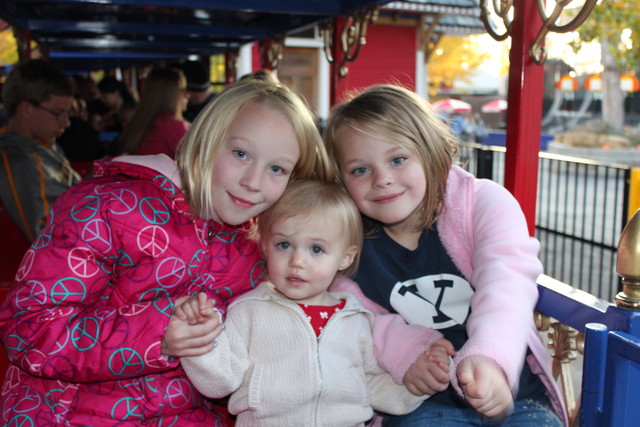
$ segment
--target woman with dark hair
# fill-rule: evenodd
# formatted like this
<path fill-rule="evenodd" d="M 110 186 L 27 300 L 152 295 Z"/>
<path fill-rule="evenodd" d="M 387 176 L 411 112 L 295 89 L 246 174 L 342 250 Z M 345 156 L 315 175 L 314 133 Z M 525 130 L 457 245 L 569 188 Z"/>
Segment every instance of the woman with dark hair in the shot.
<path fill-rule="evenodd" d="M 119 152 L 125 154 L 165 154 L 174 159 L 177 145 L 188 129 L 188 123 L 182 118 L 182 112 L 186 105 L 188 97 L 186 89 L 186 79 L 180 70 L 173 68 L 160 68 L 152 71 L 145 81 L 141 101 L 132 117 L 125 126 L 118 142 Z"/>

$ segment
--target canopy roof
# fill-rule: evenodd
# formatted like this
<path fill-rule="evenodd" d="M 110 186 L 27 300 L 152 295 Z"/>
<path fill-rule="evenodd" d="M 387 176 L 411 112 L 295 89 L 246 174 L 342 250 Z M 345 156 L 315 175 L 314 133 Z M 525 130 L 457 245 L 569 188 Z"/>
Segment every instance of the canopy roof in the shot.
<path fill-rule="evenodd" d="M 224 52 L 249 42 L 284 35 L 294 30 L 304 29 L 326 19 L 347 14 L 362 7 L 377 5 L 384 2 L 380 0 L 307 0 L 297 1 L 275 0 L 17 0 L 1 0 L 0 5 L 0 17 L 16 28 L 27 30 L 32 38 L 48 48 L 51 61 L 66 68 L 75 61 L 91 59 L 92 68 L 105 68 L 126 65 L 133 62 L 158 60 L 191 55 L 211 55 Z"/>
<path fill-rule="evenodd" d="M 410 0 L 406 1 L 393 1 L 385 4 L 384 11 L 393 11 L 402 15 L 411 14 L 419 14 L 425 18 L 424 24 L 428 27 L 434 22 L 437 22 L 433 32 L 446 35 L 466 35 L 486 32 L 480 18 L 481 9 L 478 4 L 478 0 Z"/>
<path fill-rule="evenodd" d="M 0 18 L 19 30 L 24 30 L 26 37 L 35 40 L 46 49 L 52 62 L 67 70 L 85 70 L 122 67 L 142 63 L 151 63 L 171 58 L 183 58 L 190 55 L 208 56 L 236 49 L 245 43 L 270 38 L 282 37 L 292 32 L 305 29 L 336 16 L 344 16 L 364 7 L 386 5 L 389 0 L 109 0 L 0 0 Z M 393 10 L 412 10 L 441 13 L 446 10 L 447 17 L 441 24 L 460 28 L 469 24 L 469 19 L 482 26 L 477 18 L 479 10 L 474 0 L 413 0 L 404 2 L 393 2 Z"/>

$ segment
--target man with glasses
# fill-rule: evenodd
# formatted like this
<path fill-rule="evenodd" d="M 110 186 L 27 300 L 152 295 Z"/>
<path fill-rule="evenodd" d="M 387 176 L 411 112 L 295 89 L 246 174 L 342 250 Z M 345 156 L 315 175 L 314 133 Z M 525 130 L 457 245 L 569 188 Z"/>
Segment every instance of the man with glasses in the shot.
<path fill-rule="evenodd" d="M 79 176 L 71 167 L 61 148 L 56 144 L 56 140 L 70 124 L 69 117 L 73 93 L 73 83 L 63 72 L 45 60 L 35 59 L 16 64 L 11 70 L 5 81 L 2 92 L 4 107 L 9 120 L 6 128 L 0 130 L 0 194 L 0 198 L 9 215 L 29 241 L 34 241 L 39 231 L 46 224 L 46 218 L 52 204 L 59 195 L 80 180 Z"/>

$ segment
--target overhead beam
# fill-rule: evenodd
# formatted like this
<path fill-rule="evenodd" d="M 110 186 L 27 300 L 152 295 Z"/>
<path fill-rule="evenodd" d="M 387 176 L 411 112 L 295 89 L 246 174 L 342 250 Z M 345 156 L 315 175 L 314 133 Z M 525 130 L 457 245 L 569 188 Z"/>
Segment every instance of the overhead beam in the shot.
<path fill-rule="evenodd" d="M 149 52 L 181 51 L 186 53 L 205 52 L 215 52 L 230 48 L 237 48 L 241 45 L 236 42 L 227 42 L 205 43 L 194 41 L 184 41 L 180 42 L 172 41 L 152 41 L 113 39 L 101 39 L 89 38 L 81 39 L 77 38 L 71 39 L 52 37 L 44 37 L 39 40 L 45 45 L 57 48 L 74 49 L 82 48 L 96 50 L 119 50 Z"/>
<path fill-rule="evenodd" d="M 161 35 L 202 36 L 209 36 L 239 38 L 249 40 L 268 37 L 278 31 L 282 31 L 282 28 L 273 28 L 249 26 L 235 26 L 231 27 L 215 25 L 190 25 L 168 24 L 156 24 L 140 22 L 109 22 L 87 21 L 64 21 L 31 19 L 24 22 L 24 26 L 33 31 L 54 31 L 58 33 L 81 32 L 94 34 Z"/>
<path fill-rule="evenodd" d="M 213 10 L 229 10 L 243 12 L 295 14 L 324 15 L 337 15 L 341 13 L 343 1 L 339 0 L 305 0 L 301 1 L 279 0 L 189 0 L 76 0 L 21 0 L 21 3 L 73 3 L 132 6 L 143 7 L 164 7 Z"/>

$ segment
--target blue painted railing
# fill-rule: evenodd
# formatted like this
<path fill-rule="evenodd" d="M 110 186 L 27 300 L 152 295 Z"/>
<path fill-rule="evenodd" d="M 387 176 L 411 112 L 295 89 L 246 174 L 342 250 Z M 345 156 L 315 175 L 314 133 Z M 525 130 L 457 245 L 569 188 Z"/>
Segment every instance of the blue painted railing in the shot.
<path fill-rule="evenodd" d="M 537 281 L 540 295 L 536 310 L 584 334 L 584 351 L 581 399 L 579 418 L 581 427 L 635 427 L 640 426 L 638 407 L 640 403 L 640 312 L 624 309 L 542 274 Z"/>

